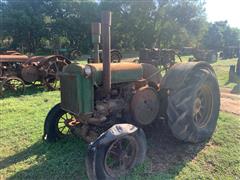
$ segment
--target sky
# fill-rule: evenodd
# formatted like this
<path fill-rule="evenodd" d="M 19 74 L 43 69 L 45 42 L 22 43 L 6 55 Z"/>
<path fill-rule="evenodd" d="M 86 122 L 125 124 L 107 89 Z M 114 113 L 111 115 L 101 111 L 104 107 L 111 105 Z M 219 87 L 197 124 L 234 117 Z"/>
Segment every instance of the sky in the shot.
<path fill-rule="evenodd" d="M 206 4 L 205 9 L 206 7 L 207 18 L 209 22 L 221 21 L 222 20 L 227 20 L 229 25 L 232 27 L 235 27 L 240 28 L 240 0 L 206 0 Z"/>

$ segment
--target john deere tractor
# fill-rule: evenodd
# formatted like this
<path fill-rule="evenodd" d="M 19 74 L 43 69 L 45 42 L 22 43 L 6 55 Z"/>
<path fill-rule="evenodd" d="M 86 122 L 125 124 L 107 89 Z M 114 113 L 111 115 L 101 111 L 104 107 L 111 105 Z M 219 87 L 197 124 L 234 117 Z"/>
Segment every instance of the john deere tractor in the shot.
<path fill-rule="evenodd" d="M 204 62 L 194 62 L 175 64 L 167 71 L 164 77 L 161 76 L 158 68 L 150 64 L 124 63 L 111 63 L 110 54 L 111 47 L 110 42 L 111 12 L 103 12 L 102 17 L 101 29 L 99 24 L 94 31 L 95 42 L 99 40 L 100 29 L 102 33 L 103 59 L 103 63 L 94 63 L 85 65 L 75 64 L 68 65 L 60 75 L 61 91 L 61 102 L 53 107 L 49 112 L 45 121 L 43 138 L 48 141 L 55 141 L 71 134 L 81 138 L 89 143 L 86 161 L 86 168 L 89 179 L 114 179 L 127 173 L 136 165 L 143 162 L 146 154 L 146 139 L 142 128 L 158 123 L 164 118 L 167 120 L 172 133 L 177 139 L 187 142 L 196 143 L 208 140 L 212 135 L 216 127 L 219 111 L 220 99 L 218 83 L 214 71 L 210 65 Z"/>

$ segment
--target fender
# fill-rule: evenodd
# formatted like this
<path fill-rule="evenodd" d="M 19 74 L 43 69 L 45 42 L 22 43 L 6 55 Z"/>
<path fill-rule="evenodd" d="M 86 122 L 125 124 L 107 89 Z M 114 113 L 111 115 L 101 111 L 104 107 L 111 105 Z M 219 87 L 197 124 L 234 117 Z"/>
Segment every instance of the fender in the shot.
<path fill-rule="evenodd" d="M 96 157 L 97 151 L 101 148 L 105 146 L 106 146 L 110 145 L 108 144 L 124 136 L 136 133 L 140 136 L 145 133 L 143 131 L 143 130 L 131 124 L 116 124 L 106 131 L 99 136 L 95 141 L 90 143 L 88 147 L 88 150 L 86 160 L 86 169 L 88 176 L 91 180 L 97 180 L 99 179 L 97 176 L 95 164 Z"/>
<path fill-rule="evenodd" d="M 189 62 L 187 63 L 181 63 L 173 65 L 167 73 L 163 78 L 160 85 L 160 89 L 167 89 L 171 91 L 171 89 L 178 89 L 185 85 L 185 84 L 191 73 L 194 73 L 195 69 L 208 68 L 216 77 L 216 75 L 211 65 L 205 62 Z"/>

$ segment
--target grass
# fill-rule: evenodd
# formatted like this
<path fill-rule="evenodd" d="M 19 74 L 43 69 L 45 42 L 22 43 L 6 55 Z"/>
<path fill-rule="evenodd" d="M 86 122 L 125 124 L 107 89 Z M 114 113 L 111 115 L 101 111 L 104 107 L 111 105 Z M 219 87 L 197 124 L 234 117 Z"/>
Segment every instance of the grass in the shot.
<path fill-rule="evenodd" d="M 236 84 L 234 83 L 228 83 L 229 75 L 229 71 L 230 65 L 235 65 L 236 67 L 237 61 L 236 57 L 235 59 L 219 60 L 215 63 L 212 64 L 213 67 L 217 75 L 219 83 L 220 86 L 223 87 L 233 88 Z"/>
<path fill-rule="evenodd" d="M 44 120 L 50 108 L 60 101 L 59 91 L 45 92 L 40 88 L 35 90 L 31 89 L 27 91 L 26 95 L 18 97 L 9 97 L 4 99 L 0 99 L 0 178 L 5 177 L 9 179 L 87 179 L 85 168 L 85 158 L 87 146 L 84 142 L 73 137 L 51 144 L 42 141 L 42 137 Z M 164 125 L 158 129 L 159 134 L 155 138 L 148 134 L 148 156 L 144 164 L 135 168 L 133 172 L 123 179 L 157 179 L 236 179 L 240 179 L 240 124 L 239 117 L 231 114 L 221 112 L 219 118 L 216 131 L 210 141 L 205 143 L 195 145 L 191 144 L 181 143 L 174 139 Z M 236 64 L 235 60 L 218 61 L 213 66 L 218 76 L 220 85 L 224 86 L 228 78 L 226 74 L 230 64 Z M 232 87 L 231 83 L 228 87 Z"/>

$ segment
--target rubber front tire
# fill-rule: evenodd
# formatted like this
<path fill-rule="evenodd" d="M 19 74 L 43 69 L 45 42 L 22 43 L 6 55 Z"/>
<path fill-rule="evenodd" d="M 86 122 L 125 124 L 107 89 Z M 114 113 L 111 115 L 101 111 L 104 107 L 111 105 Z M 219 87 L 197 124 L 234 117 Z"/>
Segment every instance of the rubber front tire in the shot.
<path fill-rule="evenodd" d="M 61 103 L 57 104 L 51 109 L 47 115 L 46 120 L 45 118 L 44 129 L 43 139 L 47 141 L 52 142 L 56 141 L 59 139 L 60 139 L 67 135 L 66 134 L 60 131 L 59 126 L 60 125 L 58 125 L 63 116 L 67 114 L 67 112 L 62 109 L 61 108 L 60 104 Z M 65 132 L 69 130 L 68 127 L 65 126 Z M 64 124 L 61 125 L 64 126 Z"/>
<path fill-rule="evenodd" d="M 200 67 L 191 72 L 188 77 L 189 77 L 181 88 L 176 89 L 170 92 L 167 111 L 168 121 L 169 126 L 173 134 L 177 139 L 189 142 L 195 143 L 204 141 L 210 138 L 215 130 L 219 113 L 220 103 L 220 95 L 218 83 L 215 74 L 209 69 L 205 67 Z"/>
<path fill-rule="evenodd" d="M 88 158 L 87 167 L 87 173 L 89 178 L 92 179 L 100 179 L 102 180 L 117 179 L 121 176 L 122 176 L 126 175 L 129 171 L 137 165 L 143 162 L 145 158 L 146 152 L 146 138 L 144 133 L 143 130 L 138 130 L 137 132 L 130 134 L 124 135 L 123 137 L 119 138 L 116 139 L 106 144 L 102 144 L 102 145 L 96 147 L 96 150 L 94 150 L 95 155 L 93 157 L 95 158 Z M 110 149 L 114 146 L 117 141 L 124 139 L 125 138 L 129 138 L 135 142 L 134 145 L 136 151 L 135 152 L 134 156 L 131 156 L 132 159 L 128 165 L 129 165 L 126 171 L 124 170 L 126 169 L 120 169 L 119 168 L 118 173 L 114 171 L 111 171 L 106 163 L 107 162 L 106 158 L 108 157 L 107 155 Z M 120 150 L 119 154 L 123 153 Z M 119 157 L 123 156 L 125 155 L 119 155 L 121 156 Z"/>

